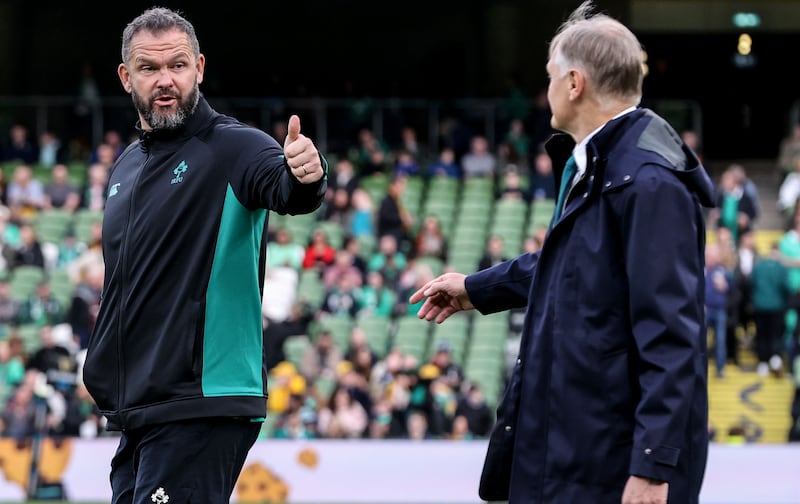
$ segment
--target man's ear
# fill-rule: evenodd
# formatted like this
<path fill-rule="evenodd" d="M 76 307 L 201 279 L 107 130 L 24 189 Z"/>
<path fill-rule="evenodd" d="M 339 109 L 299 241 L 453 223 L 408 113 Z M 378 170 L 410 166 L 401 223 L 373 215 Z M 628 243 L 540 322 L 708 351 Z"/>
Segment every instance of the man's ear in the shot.
<path fill-rule="evenodd" d="M 132 85 L 130 79 L 130 74 L 127 69 L 127 67 L 123 64 L 118 65 L 118 75 L 120 79 L 122 86 L 126 92 L 130 94 L 132 91 Z"/>

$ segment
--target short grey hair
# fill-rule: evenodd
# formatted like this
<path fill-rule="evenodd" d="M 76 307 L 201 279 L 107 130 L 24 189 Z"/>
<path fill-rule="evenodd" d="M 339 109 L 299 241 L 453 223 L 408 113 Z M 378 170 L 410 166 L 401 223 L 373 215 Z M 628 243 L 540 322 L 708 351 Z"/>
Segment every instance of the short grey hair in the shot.
<path fill-rule="evenodd" d="M 644 74 L 644 56 L 642 47 L 636 36 L 620 22 L 606 14 L 594 13 L 594 6 L 592 0 L 586 0 L 577 8 L 559 28 L 549 46 L 549 57 L 558 64 L 561 70 L 566 72 L 570 67 L 581 69 L 596 87 L 599 94 L 639 102 L 642 95 L 642 85 Z"/>
<path fill-rule="evenodd" d="M 184 17 L 178 12 L 170 9 L 159 7 L 155 7 L 147 10 L 130 22 L 123 31 L 121 51 L 122 62 L 125 64 L 129 63 L 131 52 L 131 41 L 136 34 L 142 31 L 146 31 L 155 34 L 163 33 L 176 28 L 187 35 L 195 57 L 200 56 L 200 49 L 198 40 L 193 25 Z"/>

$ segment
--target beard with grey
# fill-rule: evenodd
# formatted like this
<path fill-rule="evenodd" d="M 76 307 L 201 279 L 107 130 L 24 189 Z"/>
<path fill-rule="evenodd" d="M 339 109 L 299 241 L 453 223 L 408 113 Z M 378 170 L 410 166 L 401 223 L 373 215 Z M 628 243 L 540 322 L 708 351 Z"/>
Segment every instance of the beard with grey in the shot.
<path fill-rule="evenodd" d="M 183 126 L 188 118 L 194 111 L 199 101 L 199 85 L 196 81 L 188 96 L 184 100 L 182 95 L 176 90 L 162 90 L 157 92 L 147 100 L 132 90 L 131 95 L 135 108 L 149 126 L 154 130 L 172 130 L 177 129 Z M 158 98 L 165 96 L 175 97 L 178 105 L 176 109 L 159 107 L 155 102 Z"/>

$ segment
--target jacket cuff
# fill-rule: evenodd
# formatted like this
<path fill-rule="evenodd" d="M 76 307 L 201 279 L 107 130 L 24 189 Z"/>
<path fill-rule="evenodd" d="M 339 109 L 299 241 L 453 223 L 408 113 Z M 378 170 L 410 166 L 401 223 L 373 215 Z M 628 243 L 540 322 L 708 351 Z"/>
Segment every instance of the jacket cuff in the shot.
<path fill-rule="evenodd" d="M 680 456 L 680 449 L 663 445 L 652 448 L 637 446 L 633 449 L 631 460 L 629 474 L 654 480 L 669 482 L 673 475 Z"/>

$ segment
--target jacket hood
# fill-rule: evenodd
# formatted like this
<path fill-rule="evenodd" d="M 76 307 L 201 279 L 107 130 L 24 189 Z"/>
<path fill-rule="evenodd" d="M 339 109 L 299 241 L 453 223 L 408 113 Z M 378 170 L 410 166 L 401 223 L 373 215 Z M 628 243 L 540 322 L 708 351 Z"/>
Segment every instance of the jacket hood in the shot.
<path fill-rule="evenodd" d="M 590 141 L 588 147 L 602 158 L 606 155 L 609 147 L 618 143 L 622 136 L 635 134 L 639 137 L 629 140 L 635 147 L 657 157 L 655 161 L 660 165 L 673 170 L 678 178 L 685 184 L 690 191 L 697 195 L 701 205 L 710 208 L 715 206 L 715 190 L 714 185 L 705 168 L 697 156 L 668 122 L 649 109 L 639 108 L 632 112 L 610 121 Z M 563 167 L 575 144 L 571 136 L 564 133 L 556 133 L 547 141 L 545 146 L 553 161 L 553 170 L 556 177 L 557 188 Z M 636 128 L 635 124 L 640 122 L 641 126 Z"/>
<path fill-rule="evenodd" d="M 705 168 L 697 156 L 667 121 L 650 110 L 646 109 L 640 109 L 641 118 L 649 121 L 641 133 L 636 144 L 638 148 L 651 152 L 663 158 L 689 190 L 696 194 L 702 206 L 710 208 L 715 206 L 714 185 Z"/>

